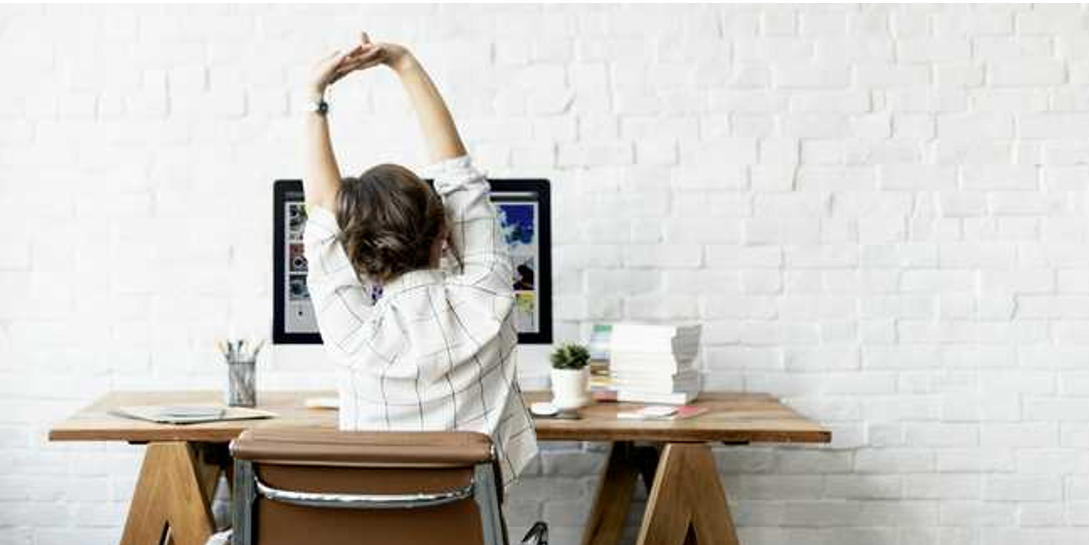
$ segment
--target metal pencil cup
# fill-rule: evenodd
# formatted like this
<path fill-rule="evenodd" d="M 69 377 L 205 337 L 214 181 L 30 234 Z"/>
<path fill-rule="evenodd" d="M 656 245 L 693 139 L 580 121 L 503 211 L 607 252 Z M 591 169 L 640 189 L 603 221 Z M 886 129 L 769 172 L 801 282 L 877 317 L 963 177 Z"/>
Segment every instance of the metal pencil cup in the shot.
<path fill-rule="evenodd" d="M 227 396 L 227 405 L 237 407 L 256 407 L 255 359 L 237 359 L 227 358 L 229 380 Z"/>

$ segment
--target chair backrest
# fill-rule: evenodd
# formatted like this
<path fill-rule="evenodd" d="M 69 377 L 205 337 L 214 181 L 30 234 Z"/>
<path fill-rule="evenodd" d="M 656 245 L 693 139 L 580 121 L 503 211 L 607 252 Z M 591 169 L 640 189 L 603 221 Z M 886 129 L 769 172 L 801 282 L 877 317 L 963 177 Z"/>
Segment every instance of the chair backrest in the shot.
<path fill-rule="evenodd" d="M 507 541 L 500 510 L 501 491 L 492 443 L 485 434 L 465 432 L 346 432 L 327 430 L 281 428 L 248 430 L 230 444 L 234 462 L 233 545 L 278 545 L 283 544 L 338 545 L 352 543 L 441 545 L 506 545 Z"/>

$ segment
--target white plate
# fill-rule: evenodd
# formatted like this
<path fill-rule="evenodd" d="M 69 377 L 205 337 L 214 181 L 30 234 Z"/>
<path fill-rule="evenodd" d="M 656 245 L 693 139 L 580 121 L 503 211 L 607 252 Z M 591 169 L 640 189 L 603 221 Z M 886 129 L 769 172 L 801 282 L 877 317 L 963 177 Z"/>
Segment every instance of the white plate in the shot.
<path fill-rule="evenodd" d="M 551 403 L 547 402 L 534 402 L 529 407 L 531 414 L 538 416 L 554 416 L 559 413 L 559 409 Z"/>

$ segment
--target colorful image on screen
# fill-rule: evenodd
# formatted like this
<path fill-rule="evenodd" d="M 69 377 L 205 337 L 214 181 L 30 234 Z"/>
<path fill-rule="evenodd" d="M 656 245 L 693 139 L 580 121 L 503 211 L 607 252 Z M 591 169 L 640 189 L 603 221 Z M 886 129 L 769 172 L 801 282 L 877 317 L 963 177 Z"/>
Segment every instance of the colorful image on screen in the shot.
<path fill-rule="evenodd" d="M 539 311 L 538 304 L 539 298 L 537 276 L 538 250 L 538 223 L 537 204 L 533 202 L 502 202 L 500 197 L 496 203 L 501 229 L 510 248 L 514 277 L 511 282 L 516 295 L 515 314 L 516 329 L 521 332 L 534 332 L 539 330 Z"/>

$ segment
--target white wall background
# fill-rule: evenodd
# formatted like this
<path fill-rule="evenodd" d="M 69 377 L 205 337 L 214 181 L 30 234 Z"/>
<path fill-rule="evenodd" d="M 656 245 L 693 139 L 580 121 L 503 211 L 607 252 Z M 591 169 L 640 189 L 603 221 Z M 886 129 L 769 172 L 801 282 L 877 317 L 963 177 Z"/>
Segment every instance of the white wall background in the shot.
<path fill-rule="evenodd" d="M 0 512 L 0 544 L 114 543 L 120 530 L 141 452 L 127 445 L 46 443 L 48 425 L 111 389 L 220 387 L 223 371 L 209 342 L 233 323 L 249 328 L 269 321 L 271 179 L 300 175 L 299 132 L 291 101 L 312 59 L 361 30 L 415 47 L 445 92 L 478 160 L 495 175 L 546 176 L 554 182 L 556 309 L 560 338 L 577 338 L 587 323 L 614 319 L 699 320 L 706 324 L 703 358 L 709 387 L 771 392 L 835 430 L 832 448 L 736 448 L 719 452 L 720 465 L 744 544 L 1072 544 L 1089 542 L 1089 211 L 1089 37 L 1084 7 L 1002 6 L 598 7 L 0 7 Z M 375 71 L 339 85 L 331 98 L 336 142 L 346 171 L 389 159 L 418 165 L 422 155 L 414 123 L 390 74 Z M 559 544 L 575 543 L 588 508 L 602 454 L 552 449 L 511 501 L 513 526 L 544 517 Z M 287 387 L 321 382 L 311 370 L 268 366 L 261 371 L 264 384 Z"/>

